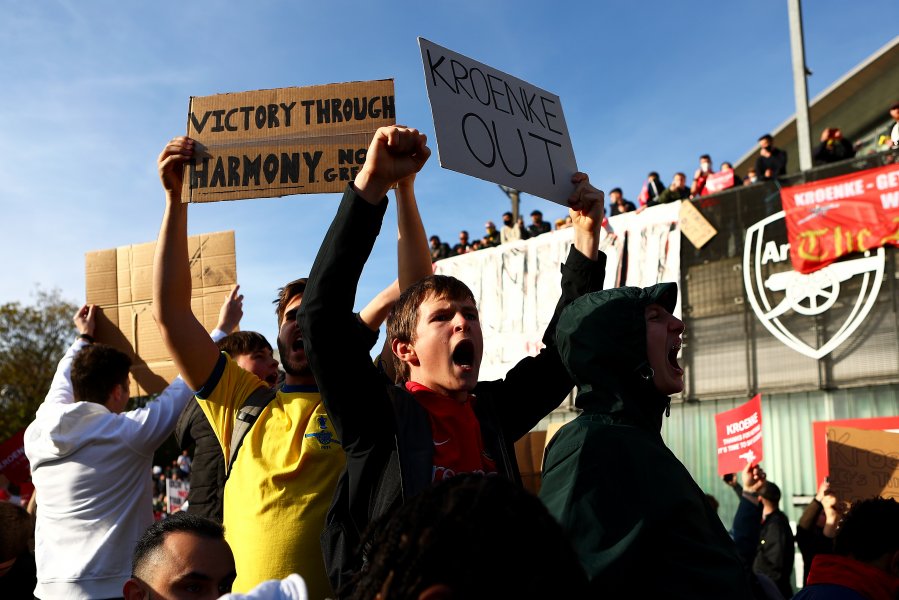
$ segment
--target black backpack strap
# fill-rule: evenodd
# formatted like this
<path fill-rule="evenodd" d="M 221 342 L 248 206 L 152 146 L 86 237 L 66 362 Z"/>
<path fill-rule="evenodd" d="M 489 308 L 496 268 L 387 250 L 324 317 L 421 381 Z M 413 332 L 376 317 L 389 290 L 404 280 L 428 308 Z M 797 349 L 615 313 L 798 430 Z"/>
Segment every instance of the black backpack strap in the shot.
<path fill-rule="evenodd" d="M 236 417 L 230 443 L 230 453 L 229 460 L 225 466 L 225 480 L 227 481 L 243 440 L 264 409 L 276 396 L 278 390 L 263 386 L 253 391 L 241 407 Z"/>

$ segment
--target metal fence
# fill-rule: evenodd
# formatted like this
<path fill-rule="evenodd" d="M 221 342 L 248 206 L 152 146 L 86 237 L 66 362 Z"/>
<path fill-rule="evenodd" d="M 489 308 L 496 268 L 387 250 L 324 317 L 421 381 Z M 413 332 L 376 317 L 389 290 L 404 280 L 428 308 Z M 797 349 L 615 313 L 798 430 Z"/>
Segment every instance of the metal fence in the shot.
<path fill-rule="evenodd" d="M 687 326 L 683 361 L 687 366 L 684 400 L 747 397 L 759 392 L 779 392 L 821 390 L 899 382 L 899 289 L 899 251 L 895 248 L 885 248 L 880 290 L 873 294 L 874 275 L 861 273 L 816 290 L 822 294 L 817 300 L 789 298 L 790 290 L 766 291 L 774 303 L 785 301 L 795 308 L 778 316 L 778 326 L 800 343 L 819 348 L 857 319 L 861 324 L 835 349 L 819 359 L 801 354 L 771 334 L 753 310 L 744 280 L 748 265 L 743 253 L 748 229 L 781 211 L 779 188 L 814 181 L 899 161 L 899 152 L 889 151 L 822 167 L 771 182 L 739 187 L 692 201 L 719 233 L 700 250 L 684 241 L 681 250 L 683 316 Z M 773 220 L 766 228 L 768 256 L 755 278 L 773 288 L 771 276 L 792 270 L 783 245 L 787 241 L 784 221 Z M 860 305 L 868 294 L 871 298 L 870 312 L 860 321 Z M 857 260 L 860 254 L 842 261 Z"/>

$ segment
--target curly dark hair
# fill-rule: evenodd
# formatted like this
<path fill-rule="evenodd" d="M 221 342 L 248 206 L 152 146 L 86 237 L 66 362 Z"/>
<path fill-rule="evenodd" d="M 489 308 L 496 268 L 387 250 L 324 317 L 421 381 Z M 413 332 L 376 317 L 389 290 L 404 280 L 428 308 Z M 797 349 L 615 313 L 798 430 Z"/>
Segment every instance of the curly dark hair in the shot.
<path fill-rule="evenodd" d="M 871 562 L 889 553 L 899 551 L 899 502 L 892 498 L 872 498 L 855 502 L 841 521 L 834 543 L 834 551 L 838 554 L 852 557 L 862 562 Z"/>
<path fill-rule="evenodd" d="M 587 582 L 577 557 L 562 529 L 537 498 L 513 483 L 498 476 L 460 475 L 435 485 L 375 523 L 364 536 L 363 547 L 371 548 L 366 565 L 338 596 L 354 599 L 411 600 L 432 585 L 445 585 L 451 589 L 454 597 L 472 600 L 504 598 L 585 598 Z"/>

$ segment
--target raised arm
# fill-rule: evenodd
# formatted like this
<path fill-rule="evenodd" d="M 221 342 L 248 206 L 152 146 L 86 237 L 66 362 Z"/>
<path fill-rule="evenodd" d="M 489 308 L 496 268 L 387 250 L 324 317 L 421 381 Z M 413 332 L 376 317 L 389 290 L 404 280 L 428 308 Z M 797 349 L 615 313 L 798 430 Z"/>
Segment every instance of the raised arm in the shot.
<path fill-rule="evenodd" d="M 398 253 L 398 275 L 399 287 L 401 291 L 420 280 L 432 274 L 433 270 L 427 238 L 418 209 L 414 188 L 415 173 L 399 181 L 396 192 L 398 229 L 397 249 Z"/>
<path fill-rule="evenodd" d="M 392 420 L 383 402 L 387 402 L 383 387 L 383 379 L 372 364 L 369 354 L 371 341 L 361 337 L 352 309 L 359 278 L 379 231 L 386 206 L 385 194 L 395 182 L 420 169 L 430 152 L 425 144 L 426 138 L 413 129 L 390 127 L 380 129 L 374 136 L 363 168 L 352 187 L 348 188 L 313 264 L 298 316 L 298 322 L 302 329 L 308 358 L 330 417 L 347 452 L 365 451 L 374 437 L 384 434 L 383 428 L 390 428 Z"/>
<path fill-rule="evenodd" d="M 191 310 L 191 280 L 187 242 L 187 205 L 180 202 L 184 163 L 193 156 L 194 141 L 185 137 L 179 137 L 170 141 L 159 156 L 158 165 L 161 182 L 166 193 L 166 207 L 157 243 L 154 261 L 153 290 L 153 313 L 165 344 L 182 376 L 192 390 L 199 389 L 209 378 L 218 359 L 219 351 Z"/>
<path fill-rule="evenodd" d="M 74 395 L 71 380 L 71 366 L 75 356 L 81 349 L 92 342 L 95 328 L 95 316 L 100 307 L 86 304 L 79 308 L 73 318 L 75 326 L 79 333 L 79 337 L 69 348 L 59 363 L 44 401 L 47 404 L 69 404 L 74 402 Z"/>
<path fill-rule="evenodd" d="M 542 418 L 558 406 L 575 385 L 560 359 L 555 340 L 556 325 L 564 308 L 583 294 L 601 290 L 604 278 L 605 256 L 599 253 L 599 229 L 602 223 L 604 208 L 604 193 L 590 184 L 587 174 L 577 173 L 572 178 L 574 189 L 568 201 L 575 231 L 574 243 L 562 268 L 561 295 L 543 337 L 544 347 L 536 357 L 526 357 L 510 370 L 503 381 L 489 384 L 498 386 L 494 393 L 500 406 L 498 413 L 507 434 L 513 442 L 533 427 Z"/>

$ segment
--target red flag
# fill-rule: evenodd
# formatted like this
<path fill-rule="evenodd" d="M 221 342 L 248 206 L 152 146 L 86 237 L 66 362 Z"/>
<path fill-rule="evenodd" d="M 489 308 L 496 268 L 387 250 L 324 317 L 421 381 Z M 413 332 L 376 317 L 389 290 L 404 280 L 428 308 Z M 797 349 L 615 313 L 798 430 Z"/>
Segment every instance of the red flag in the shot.
<path fill-rule="evenodd" d="M 791 261 L 795 269 L 802 273 L 810 273 L 832 263 L 844 255 L 861 252 L 886 245 L 899 245 L 899 165 L 890 165 L 783 189 L 781 195 L 790 246 Z"/>

